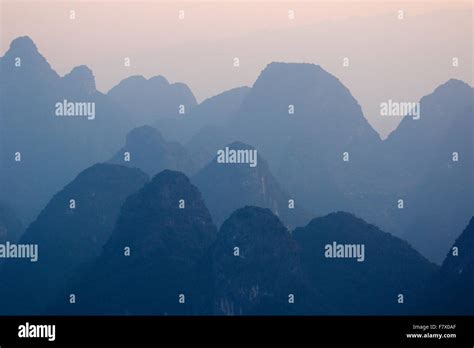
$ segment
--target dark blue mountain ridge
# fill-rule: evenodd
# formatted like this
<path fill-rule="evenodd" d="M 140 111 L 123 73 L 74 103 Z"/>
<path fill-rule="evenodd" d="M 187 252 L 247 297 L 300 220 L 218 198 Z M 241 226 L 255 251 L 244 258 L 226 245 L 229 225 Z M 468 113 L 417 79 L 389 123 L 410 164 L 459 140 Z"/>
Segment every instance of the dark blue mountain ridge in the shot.
<path fill-rule="evenodd" d="M 216 240 L 210 250 L 210 264 L 213 286 L 213 312 L 218 315 L 289 315 L 309 313 L 313 314 L 330 313 L 324 298 L 318 295 L 318 289 L 310 289 L 306 286 L 305 277 L 301 266 L 298 246 L 293 239 L 290 233 L 277 217 L 269 209 L 253 206 L 245 206 L 233 212 L 227 220 L 222 225 Z"/>
<path fill-rule="evenodd" d="M 470 221 L 453 245 L 444 261 L 440 270 L 442 280 L 444 284 L 441 290 L 446 289 L 446 292 L 442 291 L 442 296 L 434 299 L 434 303 L 441 304 L 438 313 L 448 313 L 456 315 L 474 315 L 474 221 L 474 217 L 471 217 Z"/>
<path fill-rule="evenodd" d="M 196 272 L 206 252 L 216 237 L 217 230 L 198 190 L 183 173 L 166 170 L 158 174 L 137 192 L 129 196 L 123 205 L 112 235 L 104 247 L 101 255 L 91 267 L 79 284 L 73 286 L 81 300 L 81 306 L 71 307 L 62 305 L 62 310 L 67 313 L 104 314 L 163 315 L 196 314 L 201 307 L 202 299 L 208 298 L 209 294 L 205 287 L 201 288 L 199 280 L 201 273 Z M 184 295 L 184 302 L 180 302 L 180 294 Z M 125 254 L 129 247 L 129 256 Z M 211 308 L 208 303 L 205 308 Z"/>
<path fill-rule="evenodd" d="M 423 305 L 423 290 L 430 285 L 439 268 L 425 259 L 407 243 L 348 213 L 340 212 L 314 219 L 306 226 L 290 232 L 269 209 L 246 206 L 233 212 L 217 232 L 200 192 L 183 173 L 164 170 L 147 183 L 147 176 L 137 169 L 102 163 L 87 170 L 53 198 L 36 222 L 30 226 L 21 241 L 38 243 L 44 250 L 35 266 L 28 262 L 8 262 L 0 276 L 10 280 L 0 287 L 3 313 L 20 313 L 79 314 L 177 315 L 202 314 L 251 315 L 338 314 L 423 314 L 432 308 L 430 304 Z M 446 273 L 460 274 L 459 269 L 469 277 L 471 221 L 470 225 L 456 243 L 463 256 L 446 269 Z M 364 253 L 360 263 L 354 256 L 331 258 L 325 256 L 325 245 L 335 243 L 364 245 Z M 78 197 L 76 210 L 68 209 L 69 197 Z M 465 284 L 455 283 L 462 296 L 467 296 Z M 77 304 L 68 303 L 71 292 L 76 295 Z M 120 200 L 115 199 L 118 191 L 123 193 Z M 469 297 L 457 297 L 460 303 Z M 400 293 L 405 301 L 398 303 Z"/>
<path fill-rule="evenodd" d="M 447 273 L 460 274 L 474 274 L 474 217 L 471 217 L 469 223 L 461 234 L 456 240 L 452 248 L 447 255 L 440 270 Z M 453 249 L 456 246 L 458 252 L 454 256 Z M 474 278 L 470 279 L 474 281 Z"/>
<path fill-rule="evenodd" d="M 84 264 L 91 262 L 101 254 L 103 246 L 108 240 L 114 226 L 122 204 L 129 195 L 135 192 L 148 181 L 148 176 L 138 169 L 109 164 L 96 164 L 82 172 L 54 196 L 31 225 L 27 229 L 18 242 L 20 244 L 32 244 L 38 246 L 38 260 L 32 263 L 29 259 L 5 259 L 0 275 L 3 280 L 0 285 L 0 314 L 44 314 L 49 304 L 59 298 L 64 303 L 69 300 L 69 295 L 59 296 L 72 279 L 76 278 Z"/>
<path fill-rule="evenodd" d="M 312 220 L 307 226 L 295 229 L 292 234 L 301 251 L 301 261 L 312 287 L 317 289 L 337 315 L 362 315 L 413 314 L 420 298 L 420 291 L 432 277 L 437 268 L 406 242 L 349 213 L 337 212 Z M 335 253 L 326 255 L 327 247 L 334 244 L 339 245 L 347 245 L 364 247 L 363 253 L 355 255 L 341 255 L 344 257 L 335 257 Z M 403 295 L 403 303 L 399 303 L 399 294 Z"/>
<path fill-rule="evenodd" d="M 449 250 L 440 268 L 422 290 L 421 297 L 423 299 L 418 306 L 418 311 L 422 311 L 427 314 L 442 315 L 474 315 L 474 309 L 474 217 L 471 217 L 469 224 L 468 224 Z"/>

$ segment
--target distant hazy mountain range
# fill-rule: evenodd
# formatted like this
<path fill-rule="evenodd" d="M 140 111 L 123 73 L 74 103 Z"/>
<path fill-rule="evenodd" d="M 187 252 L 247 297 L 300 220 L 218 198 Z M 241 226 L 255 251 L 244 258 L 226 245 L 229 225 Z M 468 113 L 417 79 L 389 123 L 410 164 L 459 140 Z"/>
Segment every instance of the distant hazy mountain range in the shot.
<path fill-rule="evenodd" d="M 83 66 L 74 69 L 63 77 L 58 76 L 28 37 L 21 37 L 12 42 L 10 48 L 0 61 L 0 93 L 2 97 L 0 116 L 0 161 L 1 165 L 0 184 L 1 199 L 7 202 L 17 213 L 20 218 L 27 223 L 33 221 L 53 194 L 85 168 L 110 156 L 119 148 L 127 131 L 133 124 L 125 111 L 111 99 L 95 89 L 94 77 L 89 69 Z M 93 103 L 95 110 L 94 120 L 85 116 L 58 117 L 56 104 L 71 103 Z M 71 113 L 84 114 L 87 108 L 79 110 L 72 108 Z"/>
<path fill-rule="evenodd" d="M 152 124 L 159 119 L 173 118 L 176 119 L 180 114 L 180 107 L 185 113 L 191 111 L 197 104 L 194 96 L 188 86 L 182 83 L 177 83 L 171 84 L 162 76 L 156 76 L 147 80 L 142 76 L 132 76 L 123 80 L 108 92 L 107 96 L 125 108 L 133 117 L 133 123 L 138 126 L 148 124 Z"/>
<path fill-rule="evenodd" d="M 81 172 L 99 162 L 138 168 L 152 177 L 166 169 L 185 173 L 197 187 L 214 223 L 219 226 L 246 205 L 268 208 L 287 228 L 304 227 L 311 217 L 320 217 L 338 211 L 347 211 L 408 242 L 425 257 L 440 264 L 474 213 L 473 88 L 458 80 L 450 80 L 420 100 L 420 118 L 405 117 L 396 130 L 383 142 L 366 120 L 359 105 L 350 92 L 338 79 L 316 64 L 271 63 L 261 73 L 252 87 L 239 87 L 210 98 L 198 104 L 190 89 L 183 83 L 170 83 L 162 76 L 147 79 L 140 76 L 128 77 L 105 94 L 96 90 L 93 72 L 85 66 L 76 67 L 62 78 L 54 71 L 29 37 L 20 37 L 13 41 L 0 63 L 0 199 L 6 210 L 0 210 L 0 231 L 7 231 L 8 238 L 18 239 L 24 225 L 28 227 L 23 238 L 27 238 L 63 187 Z M 245 165 L 220 165 L 217 161 L 217 151 L 233 145 L 258 150 L 258 164 L 255 168 Z M 117 203 L 138 189 L 138 184 L 121 194 L 123 187 L 117 188 Z M 426 267 L 426 261 L 419 256 L 410 272 Z M 358 220 L 354 219 L 347 228 L 349 233 L 356 233 Z M 415 286 L 407 288 L 406 293 L 418 292 Z M 311 278 L 318 274 L 301 270 Z M 53 233 L 54 228 L 34 233 Z M 290 199 L 294 202 L 295 209 L 288 208 Z M 318 297 L 328 291 L 321 288 Z M 401 247 L 400 254 L 409 253 Z"/>

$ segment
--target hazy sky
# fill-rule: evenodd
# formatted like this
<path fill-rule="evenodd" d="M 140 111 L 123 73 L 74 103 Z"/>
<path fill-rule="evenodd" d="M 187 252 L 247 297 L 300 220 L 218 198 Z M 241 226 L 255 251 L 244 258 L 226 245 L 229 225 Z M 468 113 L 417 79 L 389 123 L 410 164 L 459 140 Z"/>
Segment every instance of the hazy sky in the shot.
<path fill-rule="evenodd" d="M 325 1 L 286 2 L 280 1 L 141 1 L 83 1 L 79 2 L 51 1 L 3 1 L 1 3 L 1 30 L 0 55 L 4 54 L 15 37 L 27 35 L 33 39 L 41 52 L 59 74 L 64 75 L 75 66 L 85 64 L 93 70 L 99 90 L 106 92 L 123 78 L 137 74 L 146 76 L 163 75 L 171 82 L 184 82 L 190 87 L 199 101 L 233 87 L 253 84 L 262 69 L 271 61 L 306 62 L 318 64 L 341 80 L 351 91 L 362 107 L 365 115 L 374 128 L 384 137 L 397 125 L 400 119 L 380 117 L 379 104 L 390 99 L 397 101 L 416 101 L 450 78 L 459 78 L 472 85 L 473 26 L 471 1 Z M 233 67 L 234 57 L 240 58 L 240 68 Z M 459 67 L 452 67 L 453 56 L 459 58 Z M 125 56 L 131 59 L 131 67 L 124 67 Z M 344 57 L 349 58 L 349 67 L 342 66 Z M 75 20 L 70 19 L 71 10 L 75 10 Z M 289 10 L 294 11 L 294 19 L 289 18 Z M 179 18 L 180 10 L 184 10 L 184 19 Z M 399 11 L 403 11 L 403 19 L 399 19 Z"/>

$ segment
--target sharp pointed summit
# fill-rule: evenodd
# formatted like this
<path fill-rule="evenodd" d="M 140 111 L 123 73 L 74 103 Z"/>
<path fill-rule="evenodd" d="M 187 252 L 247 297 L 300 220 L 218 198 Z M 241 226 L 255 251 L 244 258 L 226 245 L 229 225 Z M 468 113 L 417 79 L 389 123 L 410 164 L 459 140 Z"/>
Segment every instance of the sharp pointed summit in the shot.
<path fill-rule="evenodd" d="M 8 82 L 8 88 L 1 93 L 10 93 L 13 88 L 15 93 L 22 92 L 24 84 L 28 85 L 28 89 L 37 88 L 52 88 L 59 80 L 59 76 L 51 67 L 47 60 L 42 56 L 33 40 L 28 36 L 23 36 L 15 39 L 11 42 L 9 50 L 5 54 L 0 61 L 1 67 L 0 71 L 2 75 L 2 84 Z"/>
<path fill-rule="evenodd" d="M 183 173 L 166 170 L 157 175 L 138 192 L 128 197 L 123 205 L 114 230 L 100 257 L 89 271 L 82 285 L 76 289 L 82 300 L 81 306 L 76 308 L 66 308 L 67 311 L 76 310 L 82 313 L 134 314 L 173 315 L 194 314 L 197 309 L 199 298 L 208 296 L 208 293 L 202 293 L 196 283 L 200 275 L 197 271 L 198 266 L 216 236 L 217 231 L 206 208 L 199 192 Z M 90 281 L 97 285 L 91 288 Z"/>

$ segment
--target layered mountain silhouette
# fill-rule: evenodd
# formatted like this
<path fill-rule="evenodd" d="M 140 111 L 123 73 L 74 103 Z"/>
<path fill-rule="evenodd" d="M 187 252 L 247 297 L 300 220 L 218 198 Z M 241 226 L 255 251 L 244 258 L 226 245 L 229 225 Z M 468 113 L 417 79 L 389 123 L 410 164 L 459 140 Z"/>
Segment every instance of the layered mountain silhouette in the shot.
<path fill-rule="evenodd" d="M 196 104 L 196 99 L 188 86 L 182 83 L 176 83 L 170 84 L 164 76 L 156 76 L 149 79 L 136 75 L 138 76 L 131 76 L 123 80 L 106 94 L 126 109 L 132 116 L 133 126 L 152 125 L 159 119 L 182 117 L 180 113 L 180 107 L 183 107 L 185 112 L 189 112 Z"/>
<path fill-rule="evenodd" d="M 440 271 L 444 286 L 442 287 L 448 291 L 438 298 L 434 299 L 435 303 L 442 303 L 440 313 L 449 313 L 456 314 L 473 315 L 474 311 L 474 216 L 462 233 L 457 239 L 443 263 Z"/>
<path fill-rule="evenodd" d="M 123 207 L 115 229 L 100 258 L 89 268 L 81 282 L 68 288 L 61 300 L 74 289 L 79 302 L 75 305 L 63 304 L 60 313 L 75 314 L 143 314 L 166 315 L 178 314 L 263 315 L 326 314 L 347 315 L 362 314 L 373 315 L 426 313 L 431 305 L 422 306 L 422 292 L 438 271 L 438 267 L 429 262 L 405 242 L 347 213 L 336 213 L 314 220 L 304 228 L 298 228 L 291 234 L 269 209 L 248 206 L 237 210 L 225 221 L 217 234 L 198 192 L 181 173 L 164 171 L 137 193 L 129 197 Z M 327 258 L 325 247 L 333 242 L 365 245 L 364 259 L 359 263 L 355 257 Z M 192 214 L 169 203 L 186 196 L 187 189 L 196 200 L 192 200 Z M 137 225 L 137 215 L 143 223 Z"/>
<path fill-rule="evenodd" d="M 425 255 L 437 262 L 442 262 L 447 248 L 455 239 L 474 213 L 474 153 L 473 138 L 474 120 L 473 116 L 474 104 L 474 89 L 459 80 L 450 80 L 420 100 L 421 108 L 420 119 L 404 118 L 397 130 L 393 132 L 387 140 L 386 151 L 390 156 L 385 166 L 392 169 L 391 182 L 398 186 L 398 194 L 406 200 L 406 208 L 399 218 L 402 231 L 401 235 L 408 240 Z"/>
<path fill-rule="evenodd" d="M 164 135 L 167 139 L 178 141 L 184 144 L 190 141 L 192 137 L 202 130 L 209 127 L 223 129 L 228 127 L 233 116 L 236 113 L 245 97 L 250 91 L 250 87 L 239 87 L 224 92 L 205 100 L 184 114 L 180 115 L 182 117 L 175 117 L 157 120 L 153 125 L 157 128 L 161 130 Z M 219 136 L 219 130 L 212 135 Z"/>
<path fill-rule="evenodd" d="M 77 288 L 77 294 L 82 304 L 62 310 L 75 313 L 102 314 L 152 314 L 157 315 L 192 314 L 196 312 L 202 298 L 209 295 L 200 291 L 198 280 L 200 276 L 196 271 L 205 253 L 216 237 L 217 230 L 199 192 L 183 173 L 166 170 L 157 175 L 137 193 L 128 197 L 122 208 L 114 230 L 101 255 Z"/>
<path fill-rule="evenodd" d="M 298 228 L 291 233 L 269 209 L 249 206 L 238 209 L 223 223 L 218 234 L 199 191 L 183 173 L 164 170 L 147 183 L 147 176 L 138 169 L 108 164 L 100 164 L 89 168 L 55 197 L 25 233 L 21 243 L 38 243 L 40 250 L 38 263 L 8 260 L 1 274 L 7 281 L 1 285 L 2 313 L 111 314 L 147 314 L 162 315 L 185 314 L 253 315 L 272 314 L 288 315 L 299 314 L 366 314 L 370 315 L 427 313 L 436 308 L 425 294 L 426 287 L 459 290 L 444 293 L 446 302 L 462 304 L 469 298 L 472 260 L 470 249 L 472 221 L 455 244 L 460 256 L 449 256 L 440 270 L 417 252 L 407 243 L 348 213 L 334 213 L 311 221 L 307 226 Z M 341 245 L 364 245 L 364 253 L 351 255 L 327 254 L 327 246 L 335 243 Z M 70 197 L 76 197 L 76 208 L 70 208 Z M 117 192 L 121 192 L 121 199 L 116 199 Z M 72 294 L 75 302 L 69 302 Z"/>
<path fill-rule="evenodd" d="M 466 112 L 467 109 L 472 107 L 472 100 L 474 92 L 472 87 L 460 80 L 452 79 L 438 87 L 430 94 L 424 97 L 420 101 L 420 118 L 416 120 L 411 117 L 404 117 L 399 126 L 389 136 L 386 141 L 386 146 L 398 151 L 400 156 L 407 156 L 404 162 L 408 165 L 413 165 L 420 161 L 425 161 L 421 164 L 429 164 L 433 159 L 438 157 L 436 153 L 431 150 L 432 146 L 451 136 L 453 126 L 458 127 L 462 125 L 462 120 L 458 119 L 457 116 Z M 415 142 L 418 146 L 414 147 Z"/>
<path fill-rule="evenodd" d="M 440 269 L 426 285 L 423 291 L 423 301 L 421 301 L 419 307 L 428 314 L 445 315 L 474 315 L 474 309 L 474 216 L 450 249 Z"/>
<path fill-rule="evenodd" d="M 275 176 L 313 214 L 321 215 L 339 210 L 349 211 L 413 243 L 424 255 L 437 262 L 441 261 L 447 246 L 452 244 L 458 232 L 474 212 L 473 202 L 474 192 L 473 178 L 472 113 L 473 89 L 461 81 L 452 79 L 421 100 L 421 119 L 417 120 L 407 116 L 386 141 L 382 141 L 364 118 L 359 106 L 350 93 L 337 79 L 318 66 L 309 64 L 272 63 L 265 68 L 244 100 L 233 120 L 232 137 L 255 145 L 268 161 Z M 460 160 L 453 164 L 452 157 L 454 152 L 459 152 Z M 398 200 L 403 198 L 405 207 L 402 211 L 398 206 Z M 435 243 L 426 243 L 426 239 L 435 236 Z"/>
<path fill-rule="evenodd" d="M 231 131 L 228 127 L 210 126 L 205 126 L 198 131 L 185 145 L 186 148 L 196 162 L 199 169 L 204 168 L 209 162 L 213 160 L 218 150 L 235 141 Z"/>
<path fill-rule="evenodd" d="M 92 261 L 101 254 L 102 248 L 110 236 L 121 206 L 127 196 L 135 192 L 147 182 L 148 176 L 138 169 L 108 164 L 97 164 L 80 173 L 72 182 L 54 196 L 35 221 L 27 229 L 18 244 L 34 244 L 38 246 L 38 260 L 32 263 L 29 259 L 5 259 L 0 276 L 3 280 L 0 286 L 0 310 L 1 314 L 43 314 L 50 302 L 56 300 L 67 284 L 79 274 L 84 264 Z"/>
<path fill-rule="evenodd" d="M 257 154 L 255 167 L 248 163 L 219 163 L 217 156 L 205 167 L 196 174 L 192 180 L 200 190 L 215 222 L 219 226 L 229 217 L 234 210 L 250 205 L 268 208 L 290 227 L 305 225 L 310 219 L 302 206 L 284 191 L 271 173 L 267 163 L 252 146 L 238 142 L 234 142 L 222 148 L 223 152 L 226 147 L 232 151 L 253 151 Z"/>
<path fill-rule="evenodd" d="M 154 125 L 161 130 L 167 138 L 181 142 L 186 148 L 193 158 L 199 169 L 202 168 L 212 160 L 217 150 L 218 149 L 235 140 L 229 127 L 231 126 L 233 116 L 238 110 L 245 97 L 250 91 L 250 87 L 239 87 L 227 91 L 207 99 L 192 109 L 190 113 L 183 117 L 179 118 L 159 120 Z"/>
<path fill-rule="evenodd" d="M 421 119 L 405 117 L 388 139 L 382 141 L 363 116 L 360 106 L 342 82 L 316 64 L 271 63 L 263 70 L 253 86 L 231 89 L 197 104 L 191 90 L 183 83 L 170 83 L 163 77 L 127 77 L 105 95 L 96 89 L 94 74 L 86 65 L 77 66 L 62 78 L 56 73 L 29 37 L 15 38 L 0 63 L 0 240 L 39 245 L 39 260 L 1 259 L 0 314 L 78 313 L 85 314 L 429 314 L 473 314 L 472 234 L 474 203 L 473 88 L 458 79 L 448 81 L 420 100 Z M 218 163 L 216 153 L 226 147 L 259 151 L 255 168 L 247 163 Z M 335 242 L 365 246 L 364 260 L 325 257 L 325 247 Z M 61 116 L 57 104 L 73 103 L 72 116 Z M 307 211 L 316 219 L 290 233 L 288 229 L 308 223 Z M 77 303 L 69 303 L 70 294 L 76 295 Z M 90 111 L 93 104 L 94 115 L 79 114 Z M 441 264 L 439 268 L 424 258 Z M 194 187 L 183 173 L 191 176 Z"/>
<path fill-rule="evenodd" d="M 269 162 L 272 171 L 280 182 L 284 183 L 290 192 L 294 193 L 298 200 L 314 214 L 320 215 L 339 209 L 345 209 L 350 206 L 348 200 L 363 194 L 370 185 L 370 178 L 360 175 L 368 165 L 371 153 L 382 141 L 364 117 L 360 107 L 347 88 L 336 78 L 317 65 L 289 63 L 271 63 L 262 72 L 243 102 L 234 119 L 235 138 L 254 145 Z M 343 162 L 344 151 L 349 153 L 349 162 Z"/>
<path fill-rule="evenodd" d="M 205 100 L 192 110 L 192 115 L 193 121 L 197 123 L 198 127 L 211 126 L 218 126 L 223 127 L 228 125 L 235 112 L 238 111 L 244 99 L 250 92 L 252 88 L 244 86 L 245 87 L 238 87 L 221 93 Z"/>
<path fill-rule="evenodd" d="M 338 212 L 312 220 L 306 227 L 295 229 L 293 235 L 301 250 L 304 269 L 308 275 L 312 286 L 318 289 L 327 302 L 333 309 L 335 314 L 344 315 L 363 315 L 404 314 L 413 313 L 413 305 L 417 304 L 419 292 L 437 269 L 407 243 L 348 213 Z M 335 245 L 357 245 L 365 247 L 363 253 L 344 254 L 338 255 L 334 249 L 328 251 Z"/>
<path fill-rule="evenodd" d="M 151 176 L 153 176 L 166 169 L 177 170 L 189 174 L 194 173 L 196 169 L 193 158 L 182 145 L 176 142 L 170 142 L 166 141 L 158 130 L 150 126 L 143 126 L 134 129 L 127 134 L 125 146 L 118 151 L 109 162 L 139 168 Z"/>
<path fill-rule="evenodd" d="M 0 92 L 2 99 L 0 110 L 0 183 L 1 199 L 8 201 L 26 225 L 32 221 L 46 204 L 51 196 L 81 171 L 95 163 L 110 157 L 119 147 L 131 124 L 128 114 L 109 98 L 96 90 L 93 74 L 85 65 L 75 68 L 62 78 L 54 71 L 29 37 L 20 37 L 12 41 L 9 49 L 0 61 Z M 61 112 L 57 104 L 66 105 Z M 58 116 L 71 114 L 77 116 Z M 81 103 L 78 107 L 73 103 Z"/>
<path fill-rule="evenodd" d="M 217 240 L 211 249 L 212 277 L 214 284 L 214 313 L 221 315 L 250 315 L 293 314 L 302 313 L 304 306 L 311 308 L 308 302 L 309 297 L 306 288 L 300 263 L 298 247 L 287 229 L 269 209 L 248 206 L 237 210 L 225 221 L 219 232 Z M 321 300 L 319 309 L 325 307 Z"/>

